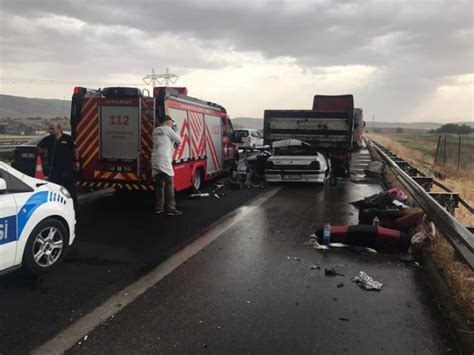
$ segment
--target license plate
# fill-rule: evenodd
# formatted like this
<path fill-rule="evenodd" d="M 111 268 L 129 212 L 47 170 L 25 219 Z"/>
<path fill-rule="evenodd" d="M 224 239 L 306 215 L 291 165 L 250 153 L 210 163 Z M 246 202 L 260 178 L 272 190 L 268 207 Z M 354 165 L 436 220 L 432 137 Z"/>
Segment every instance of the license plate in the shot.
<path fill-rule="evenodd" d="M 21 153 L 20 156 L 21 158 L 30 159 L 34 159 L 36 157 L 36 153 L 30 152 L 24 152 L 26 153 Z"/>
<path fill-rule="evenodd" d="M 298 175 L 294 174 L 292 175 L 283 175 L 283 180 L 299 180 L 301 179 L 301 175 Z"/>

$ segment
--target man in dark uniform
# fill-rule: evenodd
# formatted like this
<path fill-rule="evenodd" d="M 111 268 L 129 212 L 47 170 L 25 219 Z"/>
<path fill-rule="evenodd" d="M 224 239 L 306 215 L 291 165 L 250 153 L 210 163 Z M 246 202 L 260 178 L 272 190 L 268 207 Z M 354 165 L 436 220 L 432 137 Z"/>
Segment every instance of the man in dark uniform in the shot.
<path fill-rule="evenodd" d="M 55 183 L 64 187 L 69 191 L 73 200 L 75 209 L 77 210 L 77 195 L 75 185 L 75 172 L 78 172 L 80 168 L 79 153 L 71 136 L 63 133 L 59 122 L 52 122 L 49 127 L 50 136 L 44 138 L 38 145 L 38 152 L 44 159 L 46 156 L 47 165 L 49 168 L 48 177 L 48 181 Z"/>

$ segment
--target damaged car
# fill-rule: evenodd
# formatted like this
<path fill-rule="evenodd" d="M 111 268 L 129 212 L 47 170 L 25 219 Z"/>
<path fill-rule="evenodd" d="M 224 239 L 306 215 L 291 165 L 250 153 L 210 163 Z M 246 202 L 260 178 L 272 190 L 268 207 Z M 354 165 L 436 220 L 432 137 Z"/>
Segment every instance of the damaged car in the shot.
<path fill-rule="evenodd" d="M 297 182 L 324 183 L 330 177 L 331 169 L 330 161 L 324 155 L 317 151 L 315 147 L 306 142 L 294 139 L 286 139 L 288 140 L 275 141 L 272 146 L 273 152 L 272 156 L 266 161 L 265 170 L 265 178 L 267 182 Z"/>

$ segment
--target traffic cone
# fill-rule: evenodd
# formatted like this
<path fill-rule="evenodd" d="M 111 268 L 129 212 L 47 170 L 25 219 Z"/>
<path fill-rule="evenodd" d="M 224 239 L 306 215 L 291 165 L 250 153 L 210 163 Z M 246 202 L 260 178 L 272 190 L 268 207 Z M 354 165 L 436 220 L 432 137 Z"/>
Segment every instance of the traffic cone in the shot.
<path fill-rule="evenodd" d="M 36 155 L 35 174 L 34 178 L 44 180 L 45 177 L 43 171 L 42 165 L 42 161 L 40 155 Z"/>

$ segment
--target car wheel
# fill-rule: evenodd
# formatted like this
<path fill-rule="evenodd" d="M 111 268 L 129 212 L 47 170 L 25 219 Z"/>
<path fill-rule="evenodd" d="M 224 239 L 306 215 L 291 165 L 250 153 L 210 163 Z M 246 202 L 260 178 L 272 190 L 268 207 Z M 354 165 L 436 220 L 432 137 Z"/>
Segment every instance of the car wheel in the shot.
<path fill-rule="evenodd" d="M 23 257 L 23 265 L 27 271 L 37 275 L 52 271 L 61 263 L 69 244 L 69 237 L 65 225 L 57 219 L 53 218 L 48 218 L 39 223 L 33 230 L 30 235 L 26 244 Z"/>
<path fill-rule="evenodd" d="M 199 191 L 200 188 L 202 183 L 202 176 L 201 169 L 196 169 L 194 173 L 192 178 L 193 186 L 194 190 Z"/>

